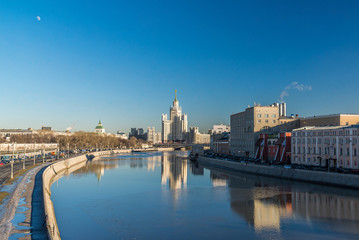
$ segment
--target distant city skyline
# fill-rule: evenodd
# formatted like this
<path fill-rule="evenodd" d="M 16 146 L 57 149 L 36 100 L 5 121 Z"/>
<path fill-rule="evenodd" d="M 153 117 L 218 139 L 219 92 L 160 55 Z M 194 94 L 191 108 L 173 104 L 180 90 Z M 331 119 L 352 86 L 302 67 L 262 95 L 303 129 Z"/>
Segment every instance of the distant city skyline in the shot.
<path fill-rule="evenodd" d="M 287 103 L 287 113 L 308 116 L 341 113 L 359 113 L 358 97 L 359 81 L 359 33 L 355 30 L 359 27 L 358 1 L 317 1 L 263 1 L 249 2 L 229 1 L 225 4 L 213 1 L 169 2 L 163 1 L 156 4 L 148 1 L 128 2 L 106 1 L 101 2 L 89 1 L 84 2 L 64 0 L 60 2 L 12 0 L 0 2 L 1 29 L 0 42 L 1 117 L 0 128 L 30 128 L 39 129 L 43 126 L 50 126 L 55 130 L 63 131 L 74 125 L 73 131 L 93 131 L 100 119 L 108 132 L 115 133 L 120 130 L 127 134 L 131 127 L 155 127 L 157 132 L 161 130 L 161 114 L 168 111 L 174 96 L 174 90 L 178 89 L 178 99 L 188 115 L 188 127 L 199 126 L 202 133 L 221 122 L 229 124 L 230 115 L 242 111 L 249 105 L 253 106 L 254 102 L 266 105 L 283 100 Z"/>

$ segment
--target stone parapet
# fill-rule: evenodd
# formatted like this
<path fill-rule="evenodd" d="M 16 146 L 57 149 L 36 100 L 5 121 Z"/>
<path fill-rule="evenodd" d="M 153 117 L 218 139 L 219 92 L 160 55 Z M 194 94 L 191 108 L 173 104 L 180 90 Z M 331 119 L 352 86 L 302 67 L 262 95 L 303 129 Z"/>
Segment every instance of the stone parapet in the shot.
<path fill-rule="evenodd" d="M 345 174 L 329 172 L 325 172 L 308 170 L 296 169 L 288 169 L 280 167 L 268 166 L 252 164 L 248 164 L 223 160 L 216 159 L 200 156 L 199 155 L 198 160 L 199 164 L 209 165 L 217 167 L 236 171 L 258 175 L 265 176 L 287 179 L 292 180 L 301 181 L 319 184 L 324 185 L 329 185 L 342 187 L 359 189 L 359 175 L 349 174 Z"/>
<path fill-rule="evenodd" d="M 51 186 L 53 182 L 60 178 L 64 175 L 72 172 L 84 166 L 87 160 L 86 155 L 81 155 L 76 157 L 71 158 L 57 162 L 47 167 L 43 173 L 43 191 L 45 214 L 47 229 L 48 238 L 51 240 L 57 240 L 61 239 L 60 234 L 58 227 L 56 218 L 53 204 L 51 198 Z M 113 150 L 109 151 L 106 151 L 90 153 L 97 157 L 111 154 L 122 153 L 126 153 L 132 150 Z M 95 157 L 94 161 L 97 159 Z"/>

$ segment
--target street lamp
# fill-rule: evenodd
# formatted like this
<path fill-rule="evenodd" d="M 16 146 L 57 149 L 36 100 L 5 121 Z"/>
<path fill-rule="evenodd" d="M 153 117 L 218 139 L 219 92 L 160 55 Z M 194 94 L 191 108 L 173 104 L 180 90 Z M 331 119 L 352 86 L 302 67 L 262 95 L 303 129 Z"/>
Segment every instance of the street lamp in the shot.
<path fill-rule="evenodd" d="M 34 146 L 34 150 L 33 153 L 34 151 L 33 155 L 34 153 L 33 160 L 33 165 L 37 164 L 36 163 L 36 142 L 35 142 Z"/>
<path fill-rule="evenodd" d="M 24 147 L 24 151 L 23 164 L 23 169 L 25 169 L 26 153 L 26 146 L 27 146 L 25 143 Z"/>
<path fill-rule="evenodd" d="M 12 156 L 12 160 L 10 161 L 11 165 L 11 169 L 10 178 L 13 179 L 13 170 L 14 158 L 15 144 L 14 142 L 13 145 L 13 149 Z"/>

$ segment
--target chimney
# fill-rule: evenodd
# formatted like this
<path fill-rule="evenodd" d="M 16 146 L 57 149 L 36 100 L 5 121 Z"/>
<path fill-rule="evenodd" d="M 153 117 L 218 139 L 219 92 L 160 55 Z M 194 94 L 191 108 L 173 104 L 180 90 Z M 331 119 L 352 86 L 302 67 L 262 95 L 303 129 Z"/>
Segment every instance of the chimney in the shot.
<path fill-rule="evenodd" d="M 284 101 L 282 104 L 282 116 L 286 116 L 286 104 Z"/>

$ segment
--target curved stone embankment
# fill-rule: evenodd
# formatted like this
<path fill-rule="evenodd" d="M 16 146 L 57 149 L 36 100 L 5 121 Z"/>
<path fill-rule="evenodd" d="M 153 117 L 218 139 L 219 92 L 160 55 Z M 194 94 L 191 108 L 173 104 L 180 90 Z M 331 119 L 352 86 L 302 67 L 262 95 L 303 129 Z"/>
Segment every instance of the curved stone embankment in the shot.
<path fill-rule="evenodd" d="M 228 161 L 198 156 L 198 162 L 205 165 L 207 164 L 213 166 L 252 174 L 273 177 L 286 179 L 300 181 L 308 182 L 325 185 L 329 185 L 350 188 L 354 188 L 359 189 L 359 175 L 345 174 L 326 172 L 306 170 L 296 169 L 287 169 L 280 167 L 263 166 L 263 165 L 248 164 Z"/>
<path fill-rule="evenodd" d="M 79 156 L 64 160 L 53 164 L 46 168 L 43 174 L 43 190 L 44 204 L 46 220 L 48 238 L 52 240 L 57 240 L 61 239 L 60 234 L 57 223 L 53 204 L 51 200 L 51 186 L 53 182 L 60 178 L 64 175 L 72 172 L 84 166 L 87 160 L 86 155 Z M 107 155 L 114 153 L 126 153 L 132 150 L 112 150 L 110 151 L 95 152 L 91 153 L 96 157 Z"/>

